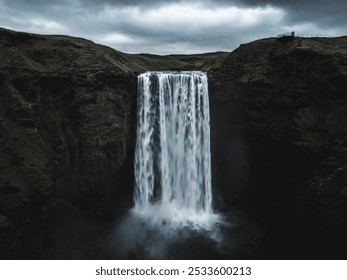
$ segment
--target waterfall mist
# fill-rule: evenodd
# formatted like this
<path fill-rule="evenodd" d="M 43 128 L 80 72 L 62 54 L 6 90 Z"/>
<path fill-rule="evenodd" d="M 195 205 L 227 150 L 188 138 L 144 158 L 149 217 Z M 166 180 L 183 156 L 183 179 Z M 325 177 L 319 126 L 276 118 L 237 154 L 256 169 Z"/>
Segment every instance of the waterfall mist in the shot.
<path fill-rule="evenodd" d="M 209 244 L 206 248 L 218 247 L 221 236 L 219 225 L 221 221 L 221 216 L 215 213 L 212 208 L 211 171 L 210 138 L 210 124 L 207 75 L 203 72 L 195 71 L 184 71 L 180 72 L 147 72 L 138 76 L 138 84 L 137 134 L 134 165 L 135 175 L 134 207 L 118 228 L 118 238 L 126 254 L 135 253 L 140 258 L 165 258 L 176 254 L 171 251 L 173 247 L 177 248 L 187 242 L 192 246 L 196 241 L 197 247 L 195 253 L 199 250 L 202 243 Z"/>

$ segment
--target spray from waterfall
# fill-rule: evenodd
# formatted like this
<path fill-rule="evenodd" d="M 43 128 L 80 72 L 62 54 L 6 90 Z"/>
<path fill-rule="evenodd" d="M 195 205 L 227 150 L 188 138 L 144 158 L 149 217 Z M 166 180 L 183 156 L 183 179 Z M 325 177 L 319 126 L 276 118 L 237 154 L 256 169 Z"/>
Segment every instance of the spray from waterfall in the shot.
<path fill-rule="evenodd" d="M 184 71 L 180 72 L 147 72 L 138 76 L 137 134 L 134 163 L 135 179 L 134 206 L 118 225 L 115 235 L 115 248 L 117 255 L 123 258 L 143 258 L 156 259 L 179 258 L 196 258 L 202 254 L 211 257 L 211 251 L 218 257 L 223 248 L 225 239 L 223 232 L 230 224 L 225 222 L 224 215 L 215 213 L 212 208 L 211 171 L 210 138 L 210 124 L 207 74 L 199 71 Z"/>
<path fill-rule="evenodd" d="M 185 72 L 148 72 L 141 74 L 138 78 L 138 100 L 137 135 L 134 166 L 135 170 L 135 192 L 134 196 L 135 204 L 134 211 L 140 215 L 150 217 L 152 221 L 159 222 L 163 221 L 174 224 L 181 225 L 193 224 L 205 226 L 212 223 L 214 218 L 212 207 L 211 174 L 209 107 L 207 75 L 203 72 L 195 71 Z"/>

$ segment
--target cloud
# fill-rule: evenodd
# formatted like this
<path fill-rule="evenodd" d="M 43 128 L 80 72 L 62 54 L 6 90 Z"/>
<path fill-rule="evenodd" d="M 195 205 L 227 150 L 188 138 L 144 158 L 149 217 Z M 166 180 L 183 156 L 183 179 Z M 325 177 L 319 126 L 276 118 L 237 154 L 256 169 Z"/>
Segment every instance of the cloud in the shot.
<path fill-rule="evenodd" d="M 345 16 L 345 12 L 347 9 L 347 1 L 343 0 L 329 0 L 331 1 L 323 0 L 237 0 L 240 4 L 253 6 L 254 5 L 270 5 L 284 9 L 287 12 L 288 16 L 287 20 L 292 23 L 305 22 L 309 22 L 313 23 L 323 29 L 327 28 L 328 29 L 332 27 L 337 27 L 338 25 L 342 25 L 346 34 L 347 30 L 346 31 L 347 24 L 347 17 Z M 218 2 L 222 2 L 225 4 L 229 3 L 234 3 L 234 0 L 218 0 Z"/>
<path fill-rule="evenodd" d="M 108 24 L 116 30 L 124 30 L 129 34 L 136 36 L 148 36 L 155 37 L 159 35 L 166 41 L 170 38 L 173 41 L 177 40 L 190 41 L 197 37 L 203 40 L 223 34 L 227 35 L 228 31 L 249 29 L 258 27 L 260 25 L 269 25 L 276 24 L 283 18 L 284 14 L 283 10 L 276 9 L 269 6 L 262 8 L 241 8 L 234 6 L 223 8 L 217 8 L 211 9 L 199 4 L 173 4 L 163 7 L 142 10 L 138 7 L 114 8 L 107 6 L 96 16 L 98 20 Z"/>
<path fill-rule="evenodd" d="M 106 6 L 97 16 L 100 21 L 108 22 L 114 31 L 111 31 L 106 38 L 112 37 L 116 39 L 120 39 L 117 43 L 123 44 L 125 35 L 119 33 L 118 29 L 126 33 L 127 41 L 138 42 L 126 48 L 128 52 L 150 51 L 154 52 L 165 51 L 165 53 L 179 52 L 180 53 L 190 53 L 203 52 L 217 50 L 230 50 L 238 46 L 238 41 L 235 42 L 235 35 L 243 31 L 248 34 L 259 30 L 259 27 L 267 27 L 271 29 L 272 25 L 277 25 L 282 19 L 285 13 L 281 10 L 270 6 L 262 7 L 254 7 L 242 8 L 235 6 L 210 8 L 200 4 L 178 4 L 177 3 L 155 8 L 148 8 L 143 10 L 138 7 L 129 7 L 123 8 Z M 109 41 L 102 38 L 98 38 L 101 43 L 108 43 Z M 146 49 L 138 50 L 138 45 Z M 256 33 L 251 36 L 256 39 Z M 118 40 L 114 40 L 114 46 Z M 239 38 L 243 37 L 240 33 Z M 152 43 L 151 47 L 148 43 Z M 118 45 L 118 48 L 123 46 Z"/>
<path fill-rule="evenodd" d="M 347 21 L 341 8 L 346 7 L 344 1 L 332 0 L 328 3 L 320 0 L 316 1 L 310 0 L 306 1 L 264 0 L 216 0 L 169 1 L 151 0 L 147 1 L 105 0 L 94 1 L 90 0 L 55 0 L 51 1 L 37 0 L 0 0 L 0 25 L 17 30 L 47 34 L 64 34 L 88 38 L 122 51 L 131 53 L 148 52 L 161 54 L 172 53 L 197 53 L 221 50 L 230 51 L 242 43 L 262 37 L 274 36 L 279 33 L 294 30 L 299 33 L 341 35 L 346 32 Z"/>
<path fill-rule="evenodd" d="M 254 8 L 241 8 L 236 6 L 211 8 L 198 4 L 172 4 L 156 8 L 142 10 L 138 7 L 122 8 L 112 8 L 107 6 L 101 16 L 107 20 L 122 20 L 126 19 L 128 24 L 134 24 L 139 27 L 142 25 L 154 29 L 180 29 L 180 32 L 188 31 L 191 32 L 205 28 L 227 26 L 231 24 L 241 28 L 247 27 L 251 27 L 269 20 L 272 22 L 276 22 L 281 19 L 283 15 L 283 11 L 267 6 L 263 8 L 258 7 Z"/>

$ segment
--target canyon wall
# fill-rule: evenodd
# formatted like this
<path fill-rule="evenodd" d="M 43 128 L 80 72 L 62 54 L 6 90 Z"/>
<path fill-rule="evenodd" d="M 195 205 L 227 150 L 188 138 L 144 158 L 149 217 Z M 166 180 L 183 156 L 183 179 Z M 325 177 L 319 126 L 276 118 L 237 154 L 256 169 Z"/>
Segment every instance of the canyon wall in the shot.
<path fill-rule="evenodd" d="M 280 244 L 287 244 L 288 258 L 306 257 L 313 258 L 342 257 L 347 247 L 347 230 L 346 226 L 347 214 L 347 149 L 347 37 L 339 38 L 314 38 L 264 39 L 242 45 L 226 57 L 222 62 L 209 68 L 211 113 L 212 152 L 214 172 L 214 186 L 220 186 L 223 190 L 221 196 L 231 202 L 241 197 L 242 205 L 247 205 L 252 215 L 261 221 L 267 229 L 266 256 L 270 258 L 277 257 L 275 252 Z"/>
<path fill-rule="evenodd" d="M 66 257 L 63 252 L 68 238 L 70 248 L 77 248 L 86 236 L 98 235 L 94 228 L 100 228 L 117 217 L 132 205 L 133 181 L 133 160 L 136 120 L 137 75 L 148 70 L 200 70 L 208 72 L 211 116 L 212 175 L 215 207 L 221 210 L 242 206 L 264 228 L 263 252 L 260 257 L 280 257 L 277 247 L 287 243 L 288 257 L 340 257 L 346 248 L 347 192 L 347 38 L 295 38 L 291 40 L 264 39 L 243 45 L 231 53 L 216 53 L 197 55 L 180 55 L 160 56 L 145 54 L 132 55 L 119 52 L 84 39 L 64 36 L 43 36 L 0 29 L 0 251 L 3 258 L 39 258 Z M 323 248 L 315 245 L 323 243 Z"/>

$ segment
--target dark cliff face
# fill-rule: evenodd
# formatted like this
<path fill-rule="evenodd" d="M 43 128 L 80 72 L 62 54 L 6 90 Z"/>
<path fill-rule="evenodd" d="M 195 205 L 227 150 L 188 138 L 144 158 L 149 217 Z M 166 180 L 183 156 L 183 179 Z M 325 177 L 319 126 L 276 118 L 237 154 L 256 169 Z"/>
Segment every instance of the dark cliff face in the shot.
<path fill-rule="evenodd" d="M 125 54 L 83 39 L 60 36 L 45 36 L 14 32 L 0 29 L 0 250 L 2 258 L 94 258 L 93 252 L 80 252 L 83 242 L 88 242 L 132 204 L 133 182 L 133 160 L 136 120 L 137 74 L 149 70 L 202 70 L 208 72 L 210 97 L 212 169 L 215 206 L 220 209 L 243 207 L 262 227 L 264 232 L 263 245 L 258 257 L 271 258 L 330 258 L 342 256 L 346 249 L 347 191 L 347 102 L 347 38 L 296 39 L 287 41 L 272 39 L 259 40 L 242 46 L 230 54 L 225 53 L 159 56 L 146 54 L 134 55 Z"/>
<path fill-rule="evenodd" d="M 47 37 L 1 30 L 0 35 L 0 160 L 0 210 L 4 234 L 11 230 L 19 234 L 8 237 L 7 246 L 21 247 L 27 253 L 35 254 L 42 240 L 49 243 L 57 240 L 45 240 L 49 225 L 59 224 L 60 219 L 71 219 L 70 224 L 81 223 L 92 213 L 92 217 L 100 219 L 101 213 L 105 214 L 104 208 L 117 208 L 117 195 L 122 194 L 131 195 L 132 160 L 133 126 L 133 118 L 136 108 L 136 77 L 126 64 L 127 62 L 121 53 L 82 39 L 56 36 Z M 18 257 L 18 252 L 2 249 L 1 252 L 8 252 L 7 257 Z M 115 197 L 114 206 L 103 197 Z"/>
<path fill-rule="evenodd" d="M 222 196 L 230 201 L 235 200 L 247 207 L 254 217 L 266 226 L 267 237 L 263 256 L 272 258 L 279 256 L 293 258 L 303 257 L 316 258 L 326 258 L 343 257 L 347 246 L 347 201 L 346 197 L 347 183 L 347 155 L 346 151 L 347 129 L 347 37 L 340 38 L 296 38 L 292 40 L 284 41 L 273 39 L 264 39 L 241 46 L 209 71 L 210 85 L 212 151 L 214 186 L 221 186 Z M 279 243 L 288 245 L 286 253 L 278 251 Z"/>

